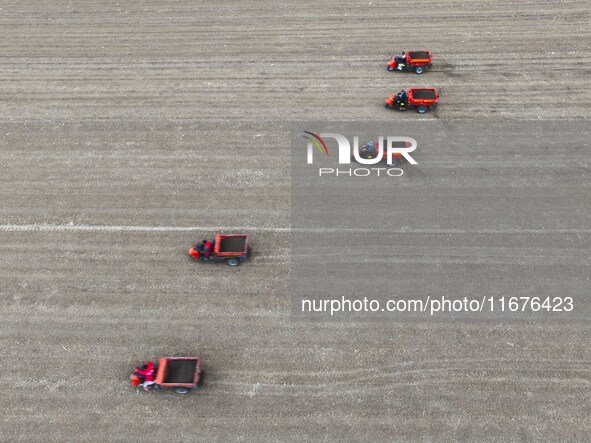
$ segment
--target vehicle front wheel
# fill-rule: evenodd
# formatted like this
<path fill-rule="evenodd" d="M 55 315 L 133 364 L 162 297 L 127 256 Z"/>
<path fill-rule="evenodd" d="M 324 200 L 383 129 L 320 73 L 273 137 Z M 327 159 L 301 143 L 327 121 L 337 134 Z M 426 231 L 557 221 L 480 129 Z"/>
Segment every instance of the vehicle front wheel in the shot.
<path fill-rule="evenodd" d="M 417 74 L 422 74 L 424 71 L 424 67 L 420 66 L 416 66 L 418 67 L 415 67 L 414 72 Z"/>
<path fill-rule="evenodd" d="M 191 389 L 183 387 L 179 387 L 175 389 L 175 391 L 176 393 L 184 395 L 189 393 Z"/>
<path fill-rule="evenodd" d="M 388 65 L 387 67 L 387 71 L 391 72 L 395 70 L 394 69 L 392 66 Z"/>
<path fill-rule="evenodd" d="M 417 107 L 417 111 L 419 114 L 423 114 L 427 112 L 428 108 L 428 107 L 424 105 L 420 105 Z"/>
<path fill-rule="evenodd" d="M 226 264 L 229 266 L 237 266 L 240 264 L 240 260 L 236 258 L 228 258 L 230 259 L 226 259 Z"/>

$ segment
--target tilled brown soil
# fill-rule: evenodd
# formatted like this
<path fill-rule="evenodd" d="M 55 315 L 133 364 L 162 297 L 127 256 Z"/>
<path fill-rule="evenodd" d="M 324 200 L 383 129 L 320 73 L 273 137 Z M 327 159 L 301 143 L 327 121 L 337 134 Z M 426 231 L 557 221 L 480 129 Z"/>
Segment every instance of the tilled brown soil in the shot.
<path fill-rule="evenodd" d="M 542 440 L 587 440 L 590 433 L 590 328 L 588 322 L 412 322 L 326 323 L 293 321 L 289 297 L 290 205 L 289 121 L 295 120 L 413 120 L 420 119 L 568 120 L 589 119 L 590 8 L 585 1 L 492 1 L 313 2 L 227 1 L 194 4 L 190 2 L 31 2 L 4 1 L 0 10 L 0 171 L 0 338 L 1 440 L 8 441 L 252 441 L 353 440 L 357 441 Z M 491 215 L 478 209 L 478 197 L 491 202 L 495 179 L 502 185 L 504 173 L 494 173 L 495 152 L 476 159 L 445 158 L 438 175 L 420 189 L 423 204 L 408 208 L 408 216 L 433 233 L 403 239 L 418 267 L 427 270 L 455 261 L 471 272 L 495 271 L 503 260 L 512 264 L 516 272 L 497 278 L 502 288 L 512 279 L 526 278 L 542 292 L 563 269 L 581 288 L 589 278 L 589 146 L 538 157 L 533 149 L 512 160 L 525 174 L 517 187 L 518 203 L 506 196 L 502 218 L 523 229 L 534 214 L 549 229 L 546 243 L 536 233 L 483 235 L 478 227 L 491 224 Z M 168 355 L 198 355 L 204 361 L 204 389 L 187 396 L 137 393 L 127 382 L 134 364 Z M 253 259 L 237 268 L 190 262 L 186 252 L 190 246 L 218 230 L 246 230 L 252 235 Z M 426 116 L 388 112 L 382 106 L 389 93 L 409 86 L 439 88 L 440 107 Z M 471 206 L 458 206 L 466 215 L 466 235 L 433 235 L 454 227 L 437 218 L 440 201 L 432 190 L 469 188 Z M 430 49 L 436 55 L 433 71 L 420 75 L 385 72 L 389 55 L 407 49 Z M 548 201 L 534 199 L 519 213 L 529 191 L 547 186 Z M 563 243 L 558 224 L 572 210 Z M 475 172 L 479 167 L 493 170 L 490 180 Z M 497 284 L 489 272 L 481 284 Z"/>

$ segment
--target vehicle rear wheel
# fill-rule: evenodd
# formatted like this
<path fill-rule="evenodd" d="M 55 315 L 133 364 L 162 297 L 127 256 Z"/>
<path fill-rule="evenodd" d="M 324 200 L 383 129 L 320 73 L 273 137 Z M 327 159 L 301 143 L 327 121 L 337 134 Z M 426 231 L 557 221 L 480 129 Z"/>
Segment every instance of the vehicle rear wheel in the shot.
<path fill-rule="evenodd" d="M 230 259 L 226 259 L 226 264 L 229 266 L 237 266 L 240 264 L 240 260 L 236 258 L 228 258 Z"/>
<path fill-rule="evenodd" d="M 419 114 L 423 114 L 427 112 L 428 108 L 426 105 L 420 105 L 417 107 L 417 111 Z"/>
<path fill-rule="evenodd" d="M 177 387 L 179 388 L 175 388 L 175 392 L 182 395 L 187 394 L 191 391 L 190 390 L 189 388 L 181 387 Z"/>
<path fill-rule="evenodd" d="M 388 65 L 387 67 L 387 71 L 391 72 L 395 70 L 394 69 L 392 66 Z"/>
<path fill-rule="evenodd" d="M 424 67 L 420 66 L 417 66 L 414 68 L 414 72 L 417 74 L 421 74 L 425 71 Z"/>

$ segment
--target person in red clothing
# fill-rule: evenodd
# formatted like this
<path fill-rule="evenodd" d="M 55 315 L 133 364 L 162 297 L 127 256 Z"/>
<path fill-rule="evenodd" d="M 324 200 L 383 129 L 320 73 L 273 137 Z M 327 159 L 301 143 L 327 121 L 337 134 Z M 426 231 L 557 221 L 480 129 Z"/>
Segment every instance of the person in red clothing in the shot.
<path fill-rule="evenodd" d="M 140 367 L 135 368 L 133 375 L 141 377 L 143 381 L 141 385 L 148 392 L 150 388 L 155 382 L 155 367 L 154 363 L 150 361 Z"/>
<path fill-rule="evenodd" d="M 203 240 L 202 242 L 203 248 L 204 260 L 209 260 L 210 254 L 211 256 L 212 246 L 212 242 L 208 240 Z"/>

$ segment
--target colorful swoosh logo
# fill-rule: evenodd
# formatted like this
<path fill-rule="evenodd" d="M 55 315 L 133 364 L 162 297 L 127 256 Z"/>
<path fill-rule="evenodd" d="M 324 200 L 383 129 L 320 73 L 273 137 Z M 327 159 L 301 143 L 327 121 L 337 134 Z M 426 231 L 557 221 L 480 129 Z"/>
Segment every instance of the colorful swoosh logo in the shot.
<path fill-rule="evenodd" d="M 327 156 L 328 154 L 328 149 L 325 143 L 320 136 L 308 131 L 303 131 L 304 133 L 309 134 L 309 136 L 303 135 L 302 137 L 308 140 L 316 146 L 320 152 L 321 153 L 325 152 Z"/>

